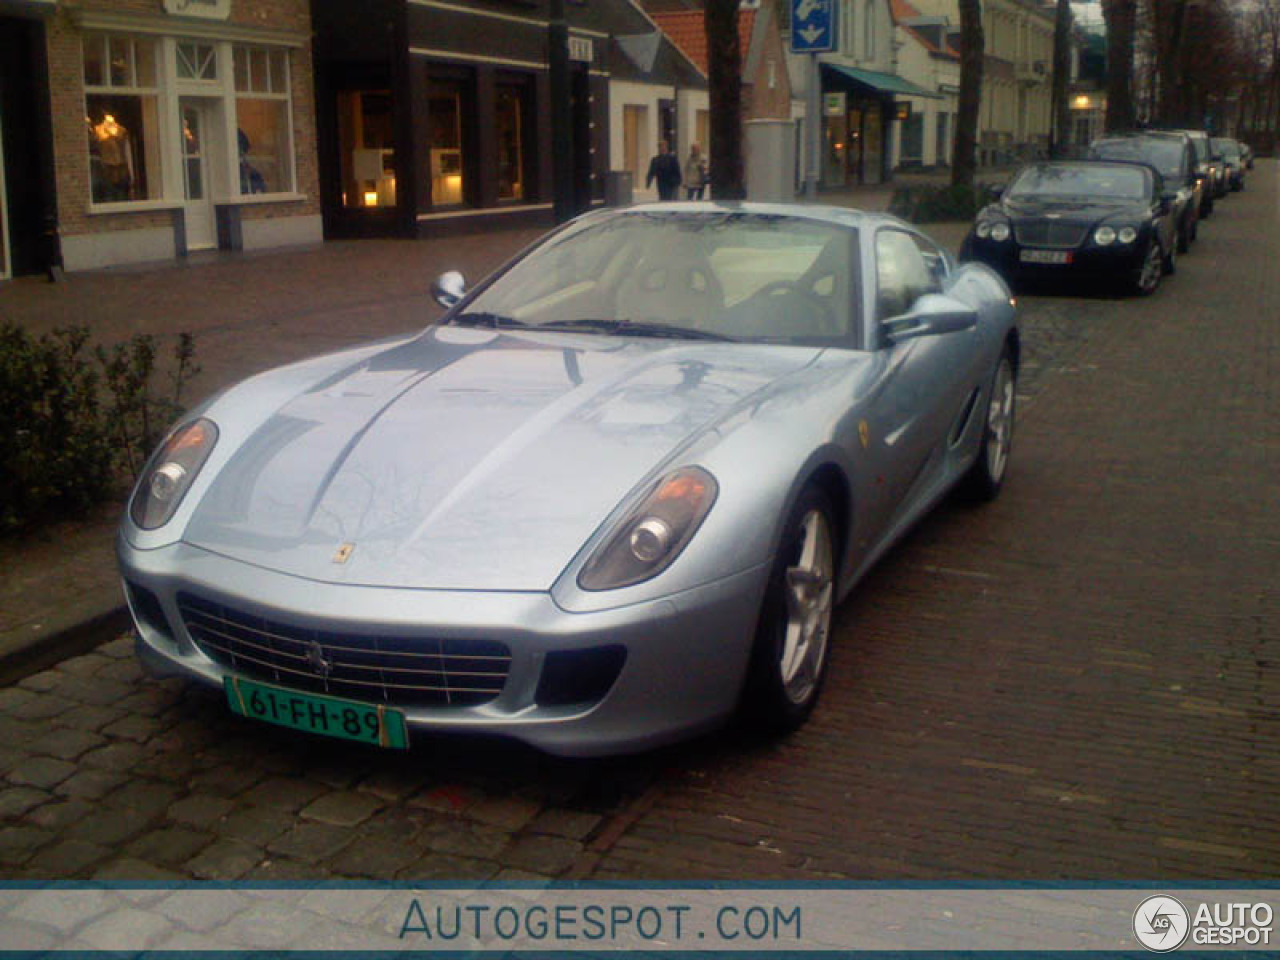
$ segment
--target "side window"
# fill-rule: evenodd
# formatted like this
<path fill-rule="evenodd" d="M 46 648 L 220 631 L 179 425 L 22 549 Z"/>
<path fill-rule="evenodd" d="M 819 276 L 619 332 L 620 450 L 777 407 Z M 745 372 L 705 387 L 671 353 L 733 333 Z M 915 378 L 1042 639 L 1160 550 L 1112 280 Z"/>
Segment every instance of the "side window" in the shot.
<path fill-rule="evenodd" d="M 887 229 L 878 232 L 876 238 L 877 285 L 876 317 L 879 322 L 907 313 L 918 298 L 928 293 L 941 292 L 946 272 L 946 260 L 939 250 L 929 242 L 901 230 Z"/>

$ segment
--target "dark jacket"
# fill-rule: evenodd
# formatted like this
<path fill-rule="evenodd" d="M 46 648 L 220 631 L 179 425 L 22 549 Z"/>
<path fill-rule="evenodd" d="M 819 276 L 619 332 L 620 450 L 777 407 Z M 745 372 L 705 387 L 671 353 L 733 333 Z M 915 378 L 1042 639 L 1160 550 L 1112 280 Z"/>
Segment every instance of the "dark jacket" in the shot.
<path fill-rule="evenodd" d="M 664 195 L 669 194 L 673 195 L 683 179 L 679 161 L 673 153 L 655 155 L 651 160 L 646 178 L 646 187 L 650 187 L 656 178 L 660 193 Z"/>

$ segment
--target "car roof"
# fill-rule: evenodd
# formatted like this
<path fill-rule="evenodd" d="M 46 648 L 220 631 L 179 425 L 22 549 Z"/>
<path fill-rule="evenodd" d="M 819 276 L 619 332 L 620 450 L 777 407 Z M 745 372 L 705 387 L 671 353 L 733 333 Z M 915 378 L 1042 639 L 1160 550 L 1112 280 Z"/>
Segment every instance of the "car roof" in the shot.
<path fill-rule="evenodd" d="M 1160 130 L 1129 130 L 1109 133 L 1094 139 L 1091 145 L 1096 143 L 1114 140 L 1142 139 L 1179 140 L 1185 142 L 1190 136 L 1184 131 Z"/>

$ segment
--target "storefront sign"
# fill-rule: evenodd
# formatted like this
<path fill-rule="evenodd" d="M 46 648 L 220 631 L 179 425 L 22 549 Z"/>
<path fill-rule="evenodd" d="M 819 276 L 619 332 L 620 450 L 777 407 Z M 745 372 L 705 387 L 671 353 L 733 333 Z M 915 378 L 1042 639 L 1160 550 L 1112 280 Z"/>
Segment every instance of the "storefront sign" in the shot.
<path fill-rule="evenodd" d="M 165 11 L 171 15 L 204 19 L 221 20 L 228 20 L 230 12 L 231 0 L 163 0 Z"/>
<path fill-rule="evenodd" d="M 846 94 L 842 91 L 838 92 L 828 92 L 823 94 L 823 110 L 824 116 L 844 116 L 846 109 Z"/>
<path fill-rule="evenodd" d="M 591 38 L 570 36 L 568 40 L 570 61 L 585 62 L 590 63 L 593 59 L 593 42 Z"/>

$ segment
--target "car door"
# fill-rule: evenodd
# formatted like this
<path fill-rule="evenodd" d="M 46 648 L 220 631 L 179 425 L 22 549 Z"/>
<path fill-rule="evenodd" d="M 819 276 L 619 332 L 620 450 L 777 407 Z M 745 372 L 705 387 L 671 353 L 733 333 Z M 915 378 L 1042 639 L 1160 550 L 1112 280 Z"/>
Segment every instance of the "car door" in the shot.
<path fill-rule="evenodd" d="M 922 295 L 945 292 L 950 284 L 950 263 L 941 250 L 920 234 L 893 225 L 878 229 L 871 246 L 875 287 L 870 306 L 871 326 L 867 333 L 874 352 L 875 374 L 867 405 L 866 430 L 859 440 L 875 471 L 871 482 L 875 513 L 883 534 L 928 494 L 945 469 L 948 437 L 976 385 L 977 352 L 974 329 L 919 337 L 893 344 L 884 334 L 883 324 L 908 313 Z"/>

